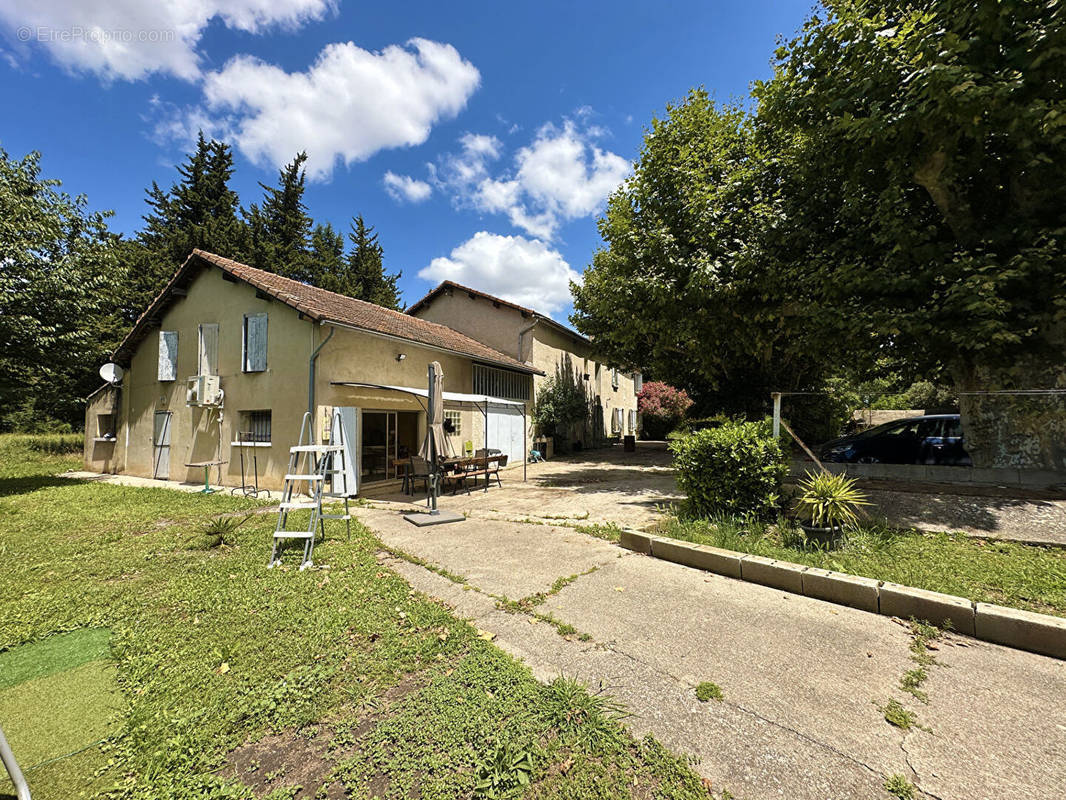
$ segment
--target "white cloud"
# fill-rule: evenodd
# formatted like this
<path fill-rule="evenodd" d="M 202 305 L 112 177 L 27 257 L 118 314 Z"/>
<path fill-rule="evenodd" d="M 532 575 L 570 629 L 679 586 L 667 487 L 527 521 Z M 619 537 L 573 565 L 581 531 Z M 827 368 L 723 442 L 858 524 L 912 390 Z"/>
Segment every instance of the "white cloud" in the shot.
<path fill-rule="evenodd" d="M 481 231 L 454 249 L 448 257 L 438 257 L 418 273 L 422 279 L 435 283 L 451 280 L 548 314 L 554 314 L 571 302 L 569 283 L 581 279 L 558 252 L 539 240 L 530 240 L 520 236 L 505 236 Z"/>
<path fill-rule="evenodd" d="M 551 240 L 563 222 L 596 214 L 608 195 L 630 174 L 631 166 L 624 158 L 598 146 L 594 141 L 606 134 L 603 129 L 566 119 L 561 127 L 548 123 L 540 128 L 533 141 L 515 154 L 512 170 L 493 176 L 489 165 L 500 157 L 502 145 L 497 138 L 468 134 L 460 140 L 462 146 L 459 152 L 442 157 L 433 172 L 438 183 L 452 192 L 460 205 L 468 205 L 485 212 L 505 214 L 515 226 L 534 236 Z M 576 116 L 582 122 L 590 115 L 587 109 L 580 109 Z"/>
<path fill-rule="evenodd" d="M 454 117 L 463 108 L 480 83 L 480 72 L 451 45 L 415 38 L 404 46 L 392 45 L 379 52 L 364 50 L 351 43 L 328 44 L 307 71 L 293 73 L 246 55 L 234 57 L 220 71 L 207 74 L 203 83 L 207 110 L 228 115 L 221 123 L 244 154 L 257 163 L 278 166 L 288 162 L 298 150 L 308 151 L 307 173 L 314 179 L 328 179 L 338 159 L 348 164 L 366 159 L 381 149 L 423 144 L 437 120 Z"/>
<path fill-rule="evenodd" d="M 91 72 L 106 80 L 137 80 L 157 72 L 193 82 L 201 75 L 201 56 L 196 50 L 204 30 L 212 20 L 218 19 L 229 28 L 257 34 L 272 28 L 294 29 L 309 21 L 320 19 L 337 8 L 335 0 L 76 0 L 0 0 L 0 20 L 14 30 L 17 41 L 41 44 L 60 63 L 73 70 Z"/>
<path fill-rule="evenodd" d="M 387 193 L 394 199 L 399 202 L 407 201 L 413 203 L 420 203 L 429 198 L 432 192 L 432 188 L 429 183 L 404 175 L 400 175 L 389 171 L 384 174 L 383 182 Z"/>

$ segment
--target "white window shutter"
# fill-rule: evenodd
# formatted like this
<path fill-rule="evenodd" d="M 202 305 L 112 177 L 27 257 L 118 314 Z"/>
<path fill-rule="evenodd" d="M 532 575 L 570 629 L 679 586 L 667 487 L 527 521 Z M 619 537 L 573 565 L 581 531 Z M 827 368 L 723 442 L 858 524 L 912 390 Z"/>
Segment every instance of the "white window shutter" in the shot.
<path fill-rule="evenodd" d="M 267 324 L 268 318 L 266 313 L 245 315 L 244 358 L 244 370 L 250 372 L 266 371 L 267 366 Z"/>
<path fill-rule="evenodd" d="M 158 371 L 157 375 L 158 381 L 172 381 L 176 379 L 176 375 L 178 335 L 178 331 L 159 331 Z"/>
<path fill-rule="evenodd" d="M 199 325 L 199 354 L 198 375 L 218 375 L 218 341 L 219 327 L 217 323 Z"/>

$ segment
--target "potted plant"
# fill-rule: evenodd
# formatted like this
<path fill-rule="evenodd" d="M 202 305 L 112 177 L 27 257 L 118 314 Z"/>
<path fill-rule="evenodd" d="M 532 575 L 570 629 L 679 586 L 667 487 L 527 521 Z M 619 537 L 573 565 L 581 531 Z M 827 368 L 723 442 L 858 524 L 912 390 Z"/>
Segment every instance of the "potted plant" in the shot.
<path fill-rule="evenodd" d="M 808 471 L 806 480 L 800 482 L 800 494 L 797 499 L 796 508 L 800 515 L 799 524 L 808 539 L 823 543 L 830 543 L 838 538 L 844 527 L 857 522 L 859 506 L 870 505 L 866 497 L 856 486 L 856 481 L 843 474 L 812 474 Z"/>

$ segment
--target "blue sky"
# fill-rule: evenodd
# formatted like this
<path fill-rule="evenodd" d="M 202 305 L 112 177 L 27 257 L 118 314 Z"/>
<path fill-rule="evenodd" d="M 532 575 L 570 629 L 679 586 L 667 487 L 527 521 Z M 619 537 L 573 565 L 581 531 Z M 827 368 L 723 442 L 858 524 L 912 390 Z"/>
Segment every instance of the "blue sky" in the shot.
<path fill-rule="evenodd" d="M 141 224 L 145 188 L 154 180 L 167 186 L 198 127 L 233 144 L 236 156 L 234 186 L 245 205 L 261 198 L 258 182 L 274 183 L 277 167 L 302 148 L 310 152 L 307 203 L 313 218 L 346 230 L 350 216 L 361 212 L 380 234 L 389 271 L 401 270 L 404 300 L 411 303 L 446 277 L 565 318 L 570 310 L 566 281 L 583 270 L 600 242 L 595 222 L 606 195 L 623 179 L 639 150 L 643 129 L 669 103 L 701 83 L 719 100 L 745 96 L 751 81 L 767 77 L 776 37 L 794 33 L 811 7 L 811 0 L 708 0 L 704 2 L 362 3 L 319 0 L 88 0 L 0 0 L 0 144 L 14 157 L 40 149 L 46 176 L 60 178 L 68 192 L 87 194 L 92 208 L 114 210 L 113 229 L 131 235 Z"/>

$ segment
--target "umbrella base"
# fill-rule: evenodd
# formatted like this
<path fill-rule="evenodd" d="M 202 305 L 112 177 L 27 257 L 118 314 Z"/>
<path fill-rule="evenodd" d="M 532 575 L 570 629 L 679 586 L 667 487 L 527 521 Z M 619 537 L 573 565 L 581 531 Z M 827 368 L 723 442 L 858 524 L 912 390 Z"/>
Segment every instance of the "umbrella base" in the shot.
<path fill-rule="evenodd" d="M 454 522 L 463 521 L 465 517 L 450 511 L 441 510 L 436 514 L 432 514 L 428 512 L 422 512 L 412 513 L 404 515 L 404 519 L 418 527 L 422 527 L 442 524 Z"/>

